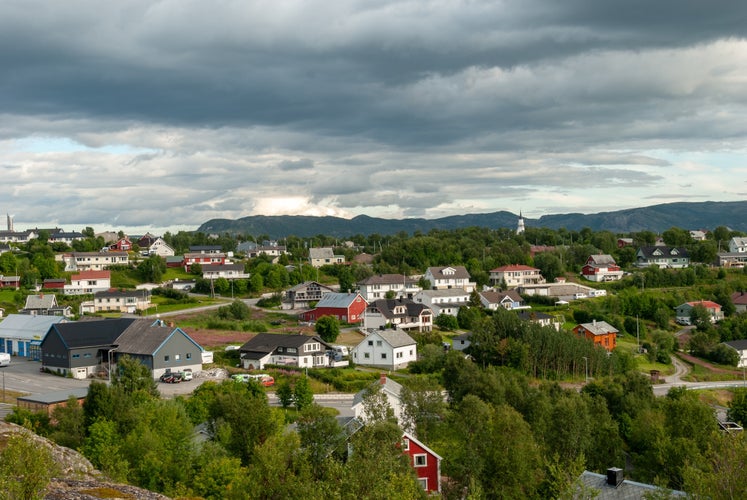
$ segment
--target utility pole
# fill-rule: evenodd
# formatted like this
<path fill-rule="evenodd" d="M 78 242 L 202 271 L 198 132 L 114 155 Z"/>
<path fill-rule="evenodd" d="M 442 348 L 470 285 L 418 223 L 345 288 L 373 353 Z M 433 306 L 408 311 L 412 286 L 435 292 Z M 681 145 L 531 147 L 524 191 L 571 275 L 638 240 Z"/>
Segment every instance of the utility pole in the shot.
<path fill-rule="evenodd" d="M 583 358 L 585 362 L 585 382 L 588 383 L 588 359 L 585 355 Z"/>

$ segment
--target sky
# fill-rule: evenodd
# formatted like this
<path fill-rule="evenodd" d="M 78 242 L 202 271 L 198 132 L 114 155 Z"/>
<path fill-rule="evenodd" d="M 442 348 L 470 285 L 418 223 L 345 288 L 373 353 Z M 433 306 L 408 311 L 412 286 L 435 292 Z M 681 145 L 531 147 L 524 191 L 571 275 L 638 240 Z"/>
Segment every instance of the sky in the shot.
<path fill-rule="evenodd" d="M 0 213 L 13 215 L 16 229 L 57 226 L 67 230 L 193 230 L 210 219 L 266 215 L 330 215 L 342 217 L 427 218 L 505 210 L 531 218 L 568 212 L 593 213 L 679 201 L 731 201 L 747 199 L 747 2 L 716 0 L 601 1 L 597 0 L 395 0 L 214 0 L 130 0 L 126 2 L 0 0 Z"/>

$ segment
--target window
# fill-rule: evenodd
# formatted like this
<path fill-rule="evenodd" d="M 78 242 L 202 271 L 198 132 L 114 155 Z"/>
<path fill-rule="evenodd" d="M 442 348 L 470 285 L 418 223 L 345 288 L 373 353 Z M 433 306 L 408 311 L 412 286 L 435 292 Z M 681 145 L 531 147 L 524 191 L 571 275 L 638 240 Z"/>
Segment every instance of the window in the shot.
<path fill-rule="evenodd" d="M 423 489 L 423 490 L 427 491 L 428 489 L 428 479 L 426 478 L 418 478 L 418 482 Z"/>
<path fill-rule="evenodd" d="M 74 359 L 76 359 L 80 357 L 80 355 L 78 354 L 73 354 L 72 357 Z"/>
<path fill-rule="evenodd" d="M 414 467 L 425 467 L 427 464 L 427 455 L 425 454 L 415 454 L 413 458 Z"/>
<path fill-rule="evenodd" d="M 401 352 L 397 352 L 396 354 L 396 358 L 401 358 L 403 357 L 403 353 Z"/>
<path fill-rule="evenodd" d="M 92 357 L 91 353 L 85 353 L 84 356 L 84 358 L 90 358 Z"/>
<path fill-rule="evenodd" d="M 403 438 L 402 445 L 403 452 L 404 451 L 408 451 L 410 442 L 408 438 Z"/>
<path fill-rule="evenodd" d="M 176 354 L 175 356 L 175 360 L 177 361 L 181 359 L 181 355 L 180 354 Z"/>
<path fill-rule="evenodd" d="M 170 361 L 170 357 L 169 355 L 165 355 L 164 357 L 164 361 L 166 362 Z"/>
<path fill-rule="evenodd" d="M 373 346 L 373 341 L 371 340 L 368 341 L 368 346 Z"/>
<path fill-rule="evenodd" d="M 381 359 L 385 359 L 387 358 L 387 354 L 385 353 L 381 353 Z"/>
<path fill-rule="evenodd" d="M 364 358 L 366 359 L 370 359 L 370 353 L 366 352 L 365 354 L 364 352 Z"/>
<path fill-rule="evenodd" d="M 192 358 L 192 354 L 190 353 L 186 353 L 186 359 L 189 360 Z"/>
<path fill-rule="evenodd" d="M 376 346 L 379 347 L 383 346 L 382 345 L 382 341 L 381 340 L 377 340 L 376 342 Z"/>

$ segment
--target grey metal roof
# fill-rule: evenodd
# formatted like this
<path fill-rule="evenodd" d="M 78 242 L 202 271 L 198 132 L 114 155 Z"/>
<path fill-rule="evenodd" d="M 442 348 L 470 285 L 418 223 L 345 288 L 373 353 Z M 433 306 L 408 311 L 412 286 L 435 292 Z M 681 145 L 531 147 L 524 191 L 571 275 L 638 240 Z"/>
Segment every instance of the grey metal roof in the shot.
<path fill-rule="evenodd" d="M 48 309 L 57 306 L 56 297 L 54 294 L 40 294 L 38 295 L 31 295 L 27 296 L 25 305 L 24 309 Z"/>
<path fill-rule="evenodd" d="M 24 314 L 10 314 L 0 322 L 0 338 L 28 339 L 28 340 L 44 338 L 52 325 L 67 322 L 67 319 L 63 316 L 30 315 Z"/>
<path fill-rule="evenodd" d="M 347 308 L 354 302 L 359 295 L 358 293 L 341 293 L 333 292 L 325 295 L 321 298 L 317 304 L 317 308 L 327 307 L 334 308 Z"/>
<path fill-rule="evenodd" d="M 111 297 L 111 298 L 132 297 L 146 297 L 150 295 L 150 292 L 142 290 L 109 290 L 105 291 L 100 291 L 93 294 L 96 299 Z"/>
<path fill-rule="evenodd" d="M 352 406 L 362 403 L 364 396 L 373 388 L 378 385 L 380 385 L 384 391 L 388 392 L 399 398 L 403 386 L 390 378 L 383 375 L 380 379 L 370 384 L 368 388 L 363 389 L 354 395 Z M 381 383 L 383 378 L 384 384 Z"/>
<path fill-rule="evenodd" d="M 598 266 L 609 265 L 615 265 L 616 263 L 614 259 L 611 255 L 607 254 L 598 254 L 594 255 L 591 255 L 590 258 L 594 265 L 600 265 Z"/>
<path fill-rule="evenodd" d="M 115 341 L 118 353 L 123 354 L 152 355 L 173 335 L 183 335 L 199 347 L 185 332 L 162 321 L 155 321 L 148 319 L 139 319 L 129 325 Z"/>
<path fill-rule="evenodd" d="M 514 290 L 510 290 L 505 292 L 489 291 L 479 292 L 479 295 L 485 299 L 489 303 L 493 304 L 497 304 L 502 303 L 503 299 L 508 298 L 514 302 L 522 302 L 522 299 L 518 292 Z"/>
<path fill-rule="evenodd" d="M 56 331 L 68 349 L 95 346 L 114 346 L 116 339 L 137 319 L 131 318 L 117 318 L 111 319 L 69 322 L 52 325 L 51 329 Z"/>
<path fill-rule="evenodd" d="M 607 322 L 603 321 L 594 321 L 590 323 L 584 323 L 579 326 L 581 326 L 594 335 L 598 335 L 610 333 L 618 333 L 619 331 Z"/>
<path fill-rule="evenodd" d="M 740 339 L 738 340 L 728 341 L 723 343 L 733 348 L 738 351 L 747 350 L 747 339 Z"/>
<path fill-rule="evenodd" d="M 470 276 L 465 266 L 460 266 L 458 265 L 456 266 L 428 267 L 428 270 L 432 276 L 437 279 L 469 279 Z M 453 269 L 455 273 L 451 274 L 444 274 L 443 271 L 447 269 Z"/>
<path fill-rule="evenodd" d="M 322 248 L 309 248 L 309 255 L 310 259 L 324 259 L 333 258 L 334 254 L 333 249 L 328 247 Z"/>
<path fill-rule="evenodd" d="M 641 246 L 637 252 L 647 259 L 656 258 L 660 257 L 654 253 L 662 253 L 661 257 L 682 258 L 686 258 L 690 256 L 686 248 L 662 246 Z"/>
<path fill-rule="evenodd" d="M 417 303 L 409 299 L 400 298 L 402 299 L 380 299 L 375 301 L 369 305 L 369 310 L 373 309 L 381 314 L 388 319 L 404 316 L 409 317 L 418 317 L 425 311 L 431 312 L 431 309 L 422 303 Z M 405 315 L 398 315 L 394 313 L 395 307 L 405 305 L 407 311 Z"/>

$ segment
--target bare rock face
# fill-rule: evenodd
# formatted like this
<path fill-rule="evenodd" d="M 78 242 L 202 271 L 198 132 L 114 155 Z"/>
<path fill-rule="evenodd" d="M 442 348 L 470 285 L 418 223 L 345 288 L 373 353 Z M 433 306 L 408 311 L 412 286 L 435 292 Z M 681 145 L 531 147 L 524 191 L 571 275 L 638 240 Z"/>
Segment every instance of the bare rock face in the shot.
<path fill-rule="evenodd" d="M 52 479 L 47 488 L 44 498 L 48 500 L 91 500 L 104 498 L 108 499 L 169 500 L 169 497 L 136 487 L 123 484 L 110 482 L 100 471 L 96 470 L 89 460 L 79 453 L 71 449 L 60 446 L 45 438 L 37 435 L 25 428 L 17 425 L 0 421 L 0 449 L 4 446 L 10 436 L 14 434 L 21 434 L 39 446 L 47 448 L 60 469 L 60 476 Z"/>

